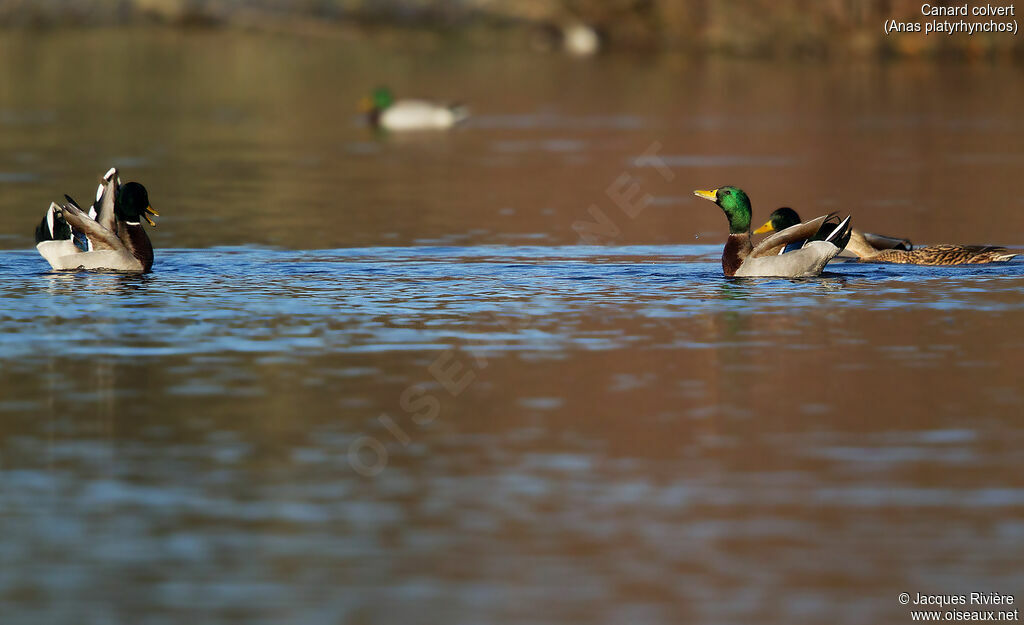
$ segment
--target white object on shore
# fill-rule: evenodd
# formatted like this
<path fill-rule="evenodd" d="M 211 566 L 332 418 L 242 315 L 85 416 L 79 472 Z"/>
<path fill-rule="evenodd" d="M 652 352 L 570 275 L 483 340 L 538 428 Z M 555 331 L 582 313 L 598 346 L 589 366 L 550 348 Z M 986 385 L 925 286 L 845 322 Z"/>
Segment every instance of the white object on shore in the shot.
<path fill-rule="evenodd" d="M 600 39 L 597 32 L 590 26 L 579 22 L 575 22 L 564 26 L 562 30 L 563 36 L 563 44 L 566 51 L 575 56 L 590 56 L 598 52 L 600 48 Z"/>

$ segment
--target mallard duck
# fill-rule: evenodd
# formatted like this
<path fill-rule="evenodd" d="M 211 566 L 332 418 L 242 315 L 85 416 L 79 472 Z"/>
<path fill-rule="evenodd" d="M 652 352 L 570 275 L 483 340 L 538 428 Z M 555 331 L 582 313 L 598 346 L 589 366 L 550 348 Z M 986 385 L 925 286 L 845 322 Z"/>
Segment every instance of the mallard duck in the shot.
<path fill-rule="evenodd" d="M 876 262 L 929 265 L 985 264 L 995 262 L 1005 262 L 1017 255 L 1004 247 L 943 244 L 915 248 L 908 239 L 890 237 L 853 230 L 844 254 L 858 258 L 862 262 Z M 800 216 L 791 208 L 784 207 L 773 212 L 769 221 L 753 232 L 757 234 L 771 232 L 800 222 Z"/>
<path fill-rule="evenodd" d="M 747 193 L 731 185 L 712 190 L 695 190 L 694 195 L 714 202 L 724 211 L 729 221 L 730 233 L 722 254 L 722 265 L 725 276 L 758 277 L 812 277 L 820 275 L 827 263 L 840 253 L 848 241 L 850 234 L 850 216 L 840 221 L 833 215 L 826 215 L 810 221 L 791 226 L 764 239 L 757 246 L 753 246 L 750 239 L 751 207 Z M 798 242 L 800 248 L 786 251 L 787 246 Z"/>
<path fill-rule="evenodd" d="M 850 240 L 840 256 L 857 258 L 873 254 L 879 251 L 888 249 L 909 250 L 913 249 L 911 242 L 904 238 L 897 238 L 863 232 L 852 228 Z M 752 234 L 763 234 L 782 230 L 791 226 L 801 223 L 801 219 L 797 212 L 789 207 L 782 207 L 774 211 L 767 222 L 755 230 Z"/>
<path fill-rule="evenodd" d="M 379 87 L 369 96 L 362 100 L 361 109 L 367 114 L 370 125 L 374 127 L 394 131 L 431 130 L 450 128 L 468 117 L 468 109 L 462 104 L 443 104 L 422 100 L 405 99 L 396 100 L 391 90 L 385 87 Z"/>
<path fill-rule="evenodd" d="M 966 264 L 986 264 L 996 262 L 1007 262 L 1018 254 L 1003 247 L 993 246 L 962 245 L 950 244 L 938 244 L 909 250 L 889 249 L 879 251 L 872 255 L 860 258 L 860 262 L 871 262 L 947 266 Z"/>
<path fill-rule="evenodd" d="M 147 191 L 144 186 L 136 182 L 129 182 L 121 186 L 116 168 L 111 168 L 104 176 L 98 189 L 95 201 L 87 214 L 70 196 L 65 195 L 66 204 L 52 203 L 36 230 L 37 249 L 54 270 L 98 269 L 142 273 L 151 271 L 154 258 L 152 245 L 141 222 L 144 218 L 152 227 L 156 225 L 149 215 L 159 215 L 150 205 Z"/>

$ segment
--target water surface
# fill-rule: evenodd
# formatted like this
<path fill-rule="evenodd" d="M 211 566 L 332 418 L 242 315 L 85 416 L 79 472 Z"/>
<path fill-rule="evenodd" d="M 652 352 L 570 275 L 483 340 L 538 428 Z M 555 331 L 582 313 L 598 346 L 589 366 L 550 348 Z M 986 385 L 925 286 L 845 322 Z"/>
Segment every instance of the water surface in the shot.
<path fill-rule="evenodd" d="M 1023 156 L 1019 69 L 995 66 L 775 66 L 663 57 L 608 57 L 585 62 L 529 54 L 372 48 L 359 42 L 158 31 L 100 32 L 0 36 L 0 248 L 0 609 L 4 623 L 671 623 L 849 623 L 910 621 L 898 593 L 1017 592 L 1024 584 L 1017 554 L 1024 531 L 1023 429 L 1024 263 L 942 269 L 833 262 L 820 280 L 725 280 L 717 261 L 726 224 L 717 208 L 690 196 L 690 190 L 733 182 L 752 193 L 757 217 L 786 202 L 809 215 L 849 210 L 862 227 L 926 242 L 1022 243 L 1021 197 L 1012 191 Z M 160 218 L 156 270 L 149 276 L 49 272 L 31 246 L 31 232 L 47 203 L 65 191 L 85 198 L 111 163 L 148 186 Z M 384 79 L 407 93 L 467 98 L 478 115 L 454 133 L 406 138 L 374 136 L 352 113 L 359 94 Z M 600 246 L 579 246 L 575 222 L 593 221 L 592 205 L 613 223 Z M 650 199 L 630 216 L 608 192 L 634 185 Z"/>

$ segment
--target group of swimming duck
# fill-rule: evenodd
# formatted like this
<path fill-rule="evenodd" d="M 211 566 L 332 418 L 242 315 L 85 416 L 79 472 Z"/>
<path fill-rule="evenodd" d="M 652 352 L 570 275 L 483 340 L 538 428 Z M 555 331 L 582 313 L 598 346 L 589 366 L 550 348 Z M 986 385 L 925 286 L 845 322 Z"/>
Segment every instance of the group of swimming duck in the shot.
<path fill-rule="evenodd" d="M 765 224 L 751 232 L 752 207 L 746 192 L 728 185 L 717 189 L 693 191 L 696 196 L 712 201 L 724 211 L 731 229 L 721 258 L 725 276 L 754 277 L 815 277 L 838 255 L 858 258 L 862 262 L 875 262 L 932 265 L 979 264 L 1010 261 L 1016 254 L 1006 248 L 990 246 L 938 245 L 914 248 L 909 240 L 865 233 L 852 228 L 850 216 L 841 220 L 833 213 L 803 223 L 795 210 L 786 207 L 775 210 Z M 141 273 L 152 271 L 154 254 L 152 246 L 141 221 L 156 225 L 149 215 L 158 215 L 150 205 L 147 190 L 136 181 L 122 185 L 116 168 L 111 168 L 103 177 L 90 210 L 85 211 L 68 195 L 64 204 L 52 203 L 36 231 L 37 249 L 55 270 L 99 269 Z M 363 100 L 363 110 L 371 127 L 396 131 L 448 129 L 469 116 L 463 105 L 440 104 L 424 100 L 397 100 L 391 91 L 382 87 Z M 769 235 L 754 245 L 751 236 L 759 234 Z"/>
<path fill-rule="evenodd" d="M 731 185 L 712 190 L 695 190 L 694 195 L 714 202 L 723 210 L 729 222 L 730 231 L 722 256 L 723 273 L 727 276 L 754 277 L 817 277 L 830 261 L 841 254 L 857 258 L 862 262 L 876 262 L 943 266 L 967 264 L 980 264 L 1009 261 L 1017 254 L 1003 247 L 941 244 L 914 248 L 909 240 L 866 233 L 852 228 L 850 215 L 841 220 L 833 213 L 803 223 L 793 208 L 785 207 L 773 211 L 768 222 L 751 232 L 750 228 L 752 215 L 750 199 L 743 190 Z M 751 239 L 752 235 L 773 233 L 754 245 Z"/>

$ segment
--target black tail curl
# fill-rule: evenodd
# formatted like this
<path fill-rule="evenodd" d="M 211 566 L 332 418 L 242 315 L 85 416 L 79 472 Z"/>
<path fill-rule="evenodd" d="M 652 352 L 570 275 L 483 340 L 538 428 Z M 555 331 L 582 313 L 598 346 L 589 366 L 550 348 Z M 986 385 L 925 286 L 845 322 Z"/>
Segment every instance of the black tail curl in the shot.
<path fill-rule="evenodd" d="M 835 244 L 840 250 L 844 250 L 849 241 L 852 231 L 852 224 L 850 215 L 840 221 L 838 215 L 832 215 L 825 220 L 812 240 L 821 240 Z"/>

